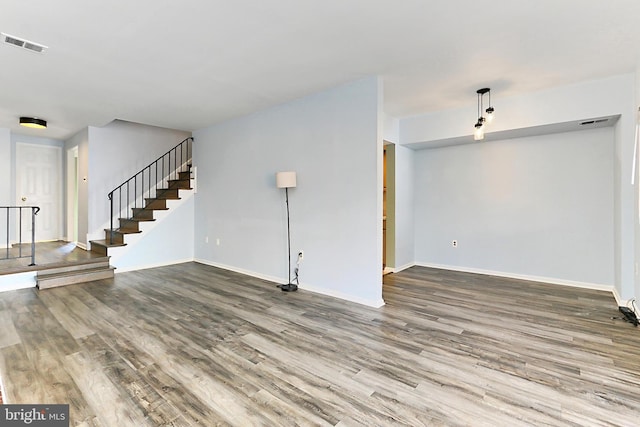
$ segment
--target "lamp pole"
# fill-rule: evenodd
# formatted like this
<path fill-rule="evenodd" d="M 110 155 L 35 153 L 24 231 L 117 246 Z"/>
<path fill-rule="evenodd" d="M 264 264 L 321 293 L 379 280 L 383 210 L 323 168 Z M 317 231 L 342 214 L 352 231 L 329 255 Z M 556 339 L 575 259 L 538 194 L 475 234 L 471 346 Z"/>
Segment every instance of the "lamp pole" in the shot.
<path fill-rule="evenodd" d="M 288 188 L 292 188 L 296 187 L 296 172 L 278 172 L 276 175 L 276 183 L 278 188 L 285 188 L 285 196 L 287 216 L 287 237 L 288 263 L 287 267 L 288 271 L 288 283 L 279 285 L 282 291 L 288 292 L 297 291 L 299 285 L 291 283 L 291 254 L 290 231 L 290 215 L 288 195 Z"/>

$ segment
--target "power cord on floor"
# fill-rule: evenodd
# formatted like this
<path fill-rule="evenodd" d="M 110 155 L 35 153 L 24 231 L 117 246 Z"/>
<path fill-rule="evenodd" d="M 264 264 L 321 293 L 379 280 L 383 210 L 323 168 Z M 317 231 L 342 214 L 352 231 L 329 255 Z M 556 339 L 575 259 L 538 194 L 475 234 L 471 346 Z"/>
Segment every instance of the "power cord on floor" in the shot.
<path fill-rule="evenodd" d="M 635 314 L 637 318 L 640 318 L 640 313 L 636 304 L 636 300 L 635 298 L 631 298 L 627 303 L 627 307 L 631 309 Z"/>
<path fill-rule="evenodd" d="M 295 281 L 296 285 L 299 285 L 299 269 L 303 259 L 303 252 L 299 252 L 298 257 L 296 263 L 296 267 L 294 270 L 294 278 L 293 280 Z"/>
<path fill-rule="evenodd" d="M 618 306 L 620 312 L 625 317 L 612 317 L 612 319 L 617 320 L 624 320 L 624 321 L 632 324 L 637 327 L 639 323 L 636 303 L 635 298 L 631 298 L 633 299 L 628 300 L 626 306 Z"/>

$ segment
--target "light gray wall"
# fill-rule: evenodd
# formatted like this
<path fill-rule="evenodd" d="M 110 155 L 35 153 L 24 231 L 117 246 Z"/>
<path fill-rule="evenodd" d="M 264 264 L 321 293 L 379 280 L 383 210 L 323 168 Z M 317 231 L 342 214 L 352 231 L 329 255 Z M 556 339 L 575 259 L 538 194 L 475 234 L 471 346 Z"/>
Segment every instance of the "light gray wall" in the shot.
<path fill-rule="evenodd" d="M 614 244 L 614 130 L 610 128 L 592 130 L 420 151 L 415 153 L 415 185 L 416 259 L 418 263 L 466 269 L 473 269 L 600 286 L 612 286 L 614 282 L 613 248 Z M 453 248 L 450 242 L 458 240 L 458 248 Z"/>
<path fill-rule="evenodd" d="M 298 187 L 290 190 L 292 264 L 299 250 L 304 250 L 305 257 L 300 274 L 301 287 L 371 305 L 382 305 L 381 269 L 382 265 L 381 233 L 382 221 L 382 131 L 380 108 L 381 89 L 377 78 L 368 78 L 195 132 L 194 163 L 197 168 L 197 189 L 195 211 L 195 256 L 198 260 L 282 282 L 287 279 L 286 217 L 284 191 L 275 187 L 275 172 L 292 170 L 297 171 Z"/>
<path fill-rule="evenodd" d="M 108 226 L 110 209 L 107 195 L 111 191 L 186 138 L 192 135 L 188 132 L 168 129 L 117 120 L 103 127 L 89 127 L 88 132 L 89 149 L 88 156 L 88 226 L 89 240 L 104 238 L 104 228 Z"/>
<path fill-rule="evenodd" d="M 414 188 L 415 176 L 414 163 L 415 151 L 400 145 L 396 145 L 395 150 L 395 239 L 396 246 L 395 251 L 395 263 L 394 267 L 398 270 L 412 266 L 415 260 L 414 198 Z"/>
<path fill-rule="evenodd" d="M 598 80 L 583 82 L 510 98 L 502 98 L 500 92 L 492 93 L 492 100 L 498 115 L 491 127 L 492 132 L 510 130 L 607 116 L 620 115 L 615 127 L 614 187 L 614 237 L 615 292 L 618 298 L 624 300 L 635 296 L 640 297 L 633 282 L 640 280 L 634 270 L 638 255 L 636 251 L 640 244 L 636 242 L 636 225 L 639 214 L 637 199 L 638 187 L 631 185 L 631 176 L 637 111 L 636 98 L 636 75 L 632 73 Z M 439 112 L 400 120 L 400 144 L 409 144 L 465 136 L 471 138 L 472 127 L 468 123 L 468 117 L 475 115 L 472 105 L 465 109 Z"/>

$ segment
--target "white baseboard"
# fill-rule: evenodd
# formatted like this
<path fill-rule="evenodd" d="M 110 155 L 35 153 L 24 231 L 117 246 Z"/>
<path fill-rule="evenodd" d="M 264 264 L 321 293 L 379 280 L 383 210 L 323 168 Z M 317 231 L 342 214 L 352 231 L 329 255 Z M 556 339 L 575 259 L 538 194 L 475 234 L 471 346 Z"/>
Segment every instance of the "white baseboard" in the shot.
<path fill-rule="evenodd" d="M 194 261 L 193 257 L 188 259 L 172 260 L 167 262 L 150 264 L 145 265 L 141 266 L 125 267 L 119 267 L 115 264 L 112 265 L 116 268 L 115 272 L 116 274 L 121 273 L 142 270 L 161 267 L 179 264 L 190 262 Z"/>
<path fill-rule="evenodd" d="M 400 267 L 391 268 L 391 271 L 394 273 L 398 273 L 402 271 L 410 268 L 416 265 L 416 264 L 412 262 L 404 265 Z"/>
<path fill-rule="evenodd" d="M 384 299 L 374 300 L 376 301 L 363 299 L 347 294 L 303 283 L 300 283 L 299 288 L 303 290 L 323 295 L 337 298 L 375 308 L 379 308 L 385 305 Z M 206 260 L 196 258 L 195 262 L 227 270 L 276 283 L 286 283 L 288 279 L 263 274 Z"/>
<path fill-rule="evenodd" d="M 384 306 L 385 302 L 381 297 L 376 300 L 370 300 L 361 298 L 348 294 L 333 290 L 330 290 L 302 283 L 299 287 L 304 290 L 315 293 L 340 299 L 359 304 L 374 308 L 380 308 Z"/>
<path fill-rule="evenodd" d="M 288 279 L 263 274 L 252 271 L 239 268 L 219 263 L 214 262 L 207 260 L 197 258 L 193 261 L 203 264 L 222 269 L 242 274 L 253 277 L 272 282 L 277 283 L 286 283 Z"/>
<path fill-rule="evenodd" d="M 86 251 L 88 251 L 87 246 L 86 244 L 80 242 L 76 242 L 76 245 L 77 247 Z"/>
<path fill-rule="evenodd" d="M 626 306 L 627 301 L 623 300 L 618 291 L 614 286 L 612 291 L 618 306 Z"/>
<path fill-rule="evenodd" d="M 34 271 L 28 272 L 4 275 L 0 276 L 0 292 L 10 291 L 28 288 L 32 288 L 36 286 L 36 272 Z"/>
<path fill-rule="evenodd" d="M 462 272 L 480 274 L 515 279 L 544 283 L 566 286 L 580 288 L 612 292 L 617 301 L 618 299 L 614 285 L 598 284 L 594 283 L 575 281 L 539 276 L 533 276 L 513 273 L 455 266 L 417 262 L 416 266 L 448 270 Z"/>

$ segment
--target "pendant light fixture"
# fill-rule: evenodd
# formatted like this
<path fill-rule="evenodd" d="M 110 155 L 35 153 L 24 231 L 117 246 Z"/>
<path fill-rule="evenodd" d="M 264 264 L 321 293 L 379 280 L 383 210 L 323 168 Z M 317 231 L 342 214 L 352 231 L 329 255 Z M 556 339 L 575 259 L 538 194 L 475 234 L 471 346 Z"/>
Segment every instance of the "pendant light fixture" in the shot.
<path fill-rule="evenodd" d="M 44 120 L 39 118 L 29 117 L 20 117 L 19 122 L 21 126 L 37 129 L 46 129 L 47 127 L 47 122 Z"/>
<path fill-rule="evenodd" d="M 474 136 L 474 140 L 480 140 L 484 139 L 484 129 L 486 125 L 492 122 L 495 116 L 495 109 L 491 106 L 490 92 L 490 88 L 482 88 L 477 90 L 477 103 L 478 119 L 475 125 Z M 483 104 L 483 98 L 485 94 L 488 94 L 489 102 L 489 107 L 484 111 Z M 486 118 L 484 114 L 484 113 L 486 113 Z"/>

